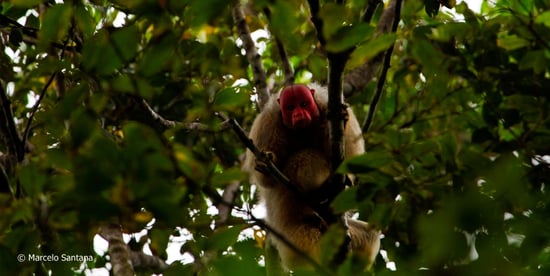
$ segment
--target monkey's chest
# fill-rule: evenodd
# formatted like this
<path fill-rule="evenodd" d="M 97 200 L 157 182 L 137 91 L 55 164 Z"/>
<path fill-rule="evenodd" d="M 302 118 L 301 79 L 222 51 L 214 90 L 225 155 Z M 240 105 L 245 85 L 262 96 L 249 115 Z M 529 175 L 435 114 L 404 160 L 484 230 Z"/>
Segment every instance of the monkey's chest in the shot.
<path fill-rule="evenodd" d="M 306 149 L 316 150 L 321 152 L 330 153 L 330 143 L 327 131 L 311 129 L 292 133 L 291 137 L 289 137 L 288 148 L 290 152 L 294 152 Z"/>

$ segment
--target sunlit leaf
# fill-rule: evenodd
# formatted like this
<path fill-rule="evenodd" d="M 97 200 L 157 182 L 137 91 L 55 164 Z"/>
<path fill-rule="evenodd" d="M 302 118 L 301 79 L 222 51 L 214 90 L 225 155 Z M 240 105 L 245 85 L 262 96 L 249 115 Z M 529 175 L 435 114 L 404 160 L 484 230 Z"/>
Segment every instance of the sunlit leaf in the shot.
<path fill-rule="evenodd" d="M 500 47 L 505 49 L 509 51 L 519 49 L 528 46 L 530 43 L 527 39 L 520 37 L 516 35 L 501 35 L 497 40 L 497 45 Z"/>
<path fill-rule="evenodd" d="M 546 11 L 540 14 L 535 18 L 535 22 L 541 24 L 545 25 L 546 27 L 550 27 L 550 11 Z"/>

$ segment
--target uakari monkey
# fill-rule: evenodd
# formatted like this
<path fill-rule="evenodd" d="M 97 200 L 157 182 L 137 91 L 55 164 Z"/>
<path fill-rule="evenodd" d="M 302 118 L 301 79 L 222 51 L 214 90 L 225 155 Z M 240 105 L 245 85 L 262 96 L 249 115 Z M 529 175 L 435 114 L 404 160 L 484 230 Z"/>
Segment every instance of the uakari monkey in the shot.
<path fill-rule="evenodd" d="M 259 187 L 260 196 L 265 203 L 267 212 L 266 222 L 287 240 L 314 259 L 319 260 L 319 242 L 326 227 L 322 218 L 302 196 L 307 196 L 325 183 L 331 174 L 329 129 L 327 117 L 328 94 L 326 88 L 314 85 L 310 88 L 304 85 L 292 85 L 283 89 L 279 96 L 273 96 L 253 123 L 249 136 L 260 150 L 268 153 L 277 167 L 289 178 L 291 183 L 298 186 L 304 194 L 299 195 L 267 173 L 257 170 L 257 162 L 253 154 L 249 151 L 245 160 L 244 169 L 250 173 L 252 183 Z M 373 262 L 379 250 L 380 242 L 379 238 L 380 232 L 364 222 L 347 218 L 346 224 L 353 254 L 364 259 L 368 266 Z M 346 159 L 364 153 L 364 143 L 360 126 L 352 110 L 347 108 L 347 118 L 344 136 L 344 154 Z M 280 254 L 282 262 L 288 270 L 306 263 L 302 256 L 276 238 L 271 239 Z"/>

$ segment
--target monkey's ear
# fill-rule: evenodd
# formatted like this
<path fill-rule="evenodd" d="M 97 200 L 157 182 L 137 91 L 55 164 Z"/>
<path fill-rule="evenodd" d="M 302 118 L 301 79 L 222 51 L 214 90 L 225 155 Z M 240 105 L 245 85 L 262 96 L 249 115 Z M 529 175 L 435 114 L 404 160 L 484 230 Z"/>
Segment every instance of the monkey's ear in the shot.
<path fill-rule="evenodd" d="M 280 106 L 280 98 L 278 98 L 277 101 Z"/>
<path fill-rule="evenodd" d="M 315 89 L 310 89 L 310 91 L 312 95 L 313 97 L 315 93 Z"/>

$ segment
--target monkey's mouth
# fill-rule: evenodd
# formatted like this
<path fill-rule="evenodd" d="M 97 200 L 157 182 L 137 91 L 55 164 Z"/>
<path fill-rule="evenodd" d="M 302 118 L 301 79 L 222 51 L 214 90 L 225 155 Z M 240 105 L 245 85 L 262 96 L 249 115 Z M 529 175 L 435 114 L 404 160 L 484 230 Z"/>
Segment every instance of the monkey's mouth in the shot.
<path fill-rule="evenodd" d="M 310 123 L 312 121 L 306 118 L 301 118 L 299 119 L 293 120 L 293 127 L 298 129 L 301 128 L 307 127 Z"/>

